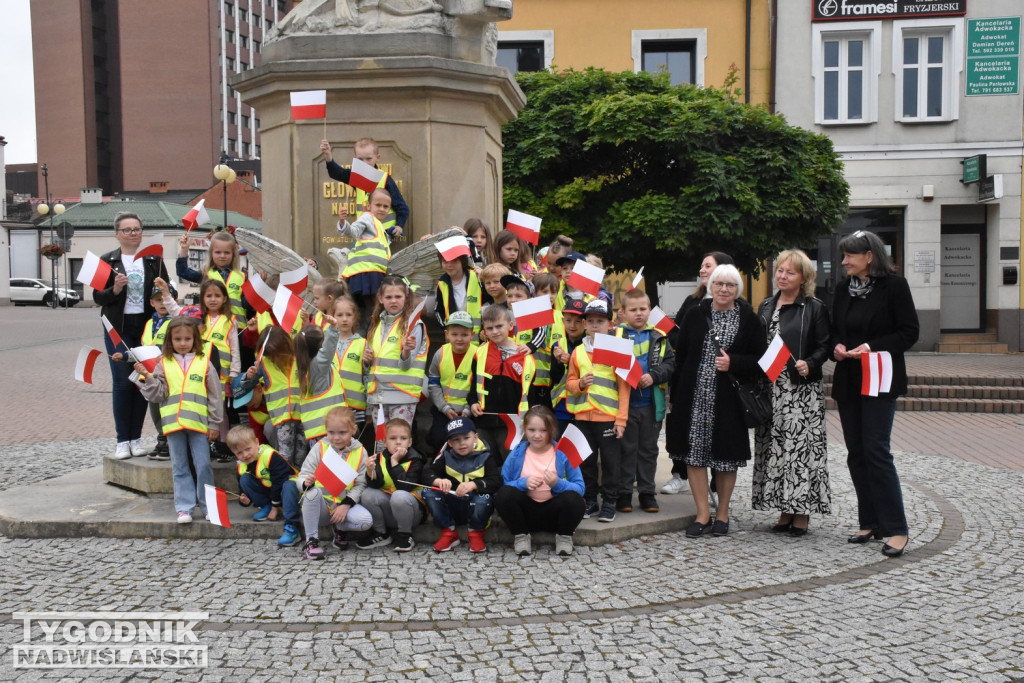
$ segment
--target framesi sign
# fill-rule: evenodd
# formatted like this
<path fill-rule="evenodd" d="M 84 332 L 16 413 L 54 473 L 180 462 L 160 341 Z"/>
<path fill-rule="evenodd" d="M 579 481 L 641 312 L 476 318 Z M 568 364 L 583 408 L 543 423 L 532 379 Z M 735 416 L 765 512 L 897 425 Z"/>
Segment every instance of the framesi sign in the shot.
<path fill-rule="evenodd" d="M 967 0 L 949 0 L 945 1 L 929 0 L 892 0 L 886 1 L 850 0 L 811 0 L 813 9 L 812 21 L 866 20 L 945 16 L 961 16 L 967 13 Z"/>

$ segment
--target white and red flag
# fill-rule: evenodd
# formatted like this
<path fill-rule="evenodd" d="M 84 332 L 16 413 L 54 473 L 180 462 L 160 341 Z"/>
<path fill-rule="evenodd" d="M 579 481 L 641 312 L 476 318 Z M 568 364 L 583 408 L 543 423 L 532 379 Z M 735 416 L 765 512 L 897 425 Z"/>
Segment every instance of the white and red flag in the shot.
<path fill-rule="evenodd" d="M 630 290 L 635 289 L 639 286 L 640 283 L 643 278 L 643 273 L 644 267 L 641 267 L 634 278 L 631 283 Z"/>
<path fill-rule="evenodd" d="M 421 322 L 422 314 L 426 303 L 426 299 L 423 299 L 413 310 L 410 314 L 405 336 L 408 337 L 413 331 L 417 324 Z"/>
<path fill-rule="evenodd" d="M 226 491 L 209 484 L 205 484 L 205 499 L 208 517 L 211 523 L 222 527 L 231 528 L 228 512 Z"/>
<path fill-rule="evenodd" d="M 634 343 L 632 339 L 622 338 L 607 334 L 595 334 L 594 339 L 592 363 L 601 364 L 623 369 L 628 371 L 634 359 L 633 350 Z"/>
<path fill-rule="evenodd" d="M 506 225 L 506 229 L 530 244 L 537 245 L 539 242 L 540 228 L 542 220 L 541 218 L 511 209 L 508 212 Z"/>
<path fill-rule="evenodd" d="M 469 246 L 465 237 L 461 235 L 455 235 L 435 243 L 435 247 L 447 263 L 461 256 L 471 257 Z"/>
<path fill-rule="evenodd" d="M 272 310 L 274 316 L 280 325 L 285 331 L 289 331 L 293 330 L 300 313 L 303 301 L 300 297 L 295 294 L 283 284 L 280 284 L 276 291 Z"/>
<path fill-rule="evenodd" d="M 315 479 L 334 497 L 340 496 L 357 477 L 357 472 L 348 463 L 333 447 L 329 447 L 324 454 L 314 473 Z"/>
<path fill-rule="evenodd" d="M 112 268 L 107 262 L 102 260 L 89 250 L 77 277 L 77 281 L 82 283 L 94 289 L 100 290 L 104 289 L 112 272 Z"/>
<path fill-rule="evenodd" d="M 375 423 L 375 441 L 382 442 L 386 439 L 386 423 L 384 411 L 382 405 L 379 405 Z"/>
<path fill-rule="evenodd" d="M 511 303 L 511 308 L 518 331 L 524 331 L 554 324 L 554 312 L 548 295 L 545 295 Z"/>
<path fill-rule="evenodd" d="M 648 324 L 666 335 L 676 326 L 673 320 L 662 311 L 657 305 L 651 311 L 648 320 Z"/>
<path fill-rule="evenodd" d="M 638 386 L 639 381 L 643 375 L 641 365 L 634 357 L 628 370 L 621 368 L 616 368 L 614 373 L 625 381 L 635 390 Z"/>
<path fill-rule="evenodd" d="M 590 294 L 594 296 L 598 296 L 605 274 L 605 270 L 597 267 L 584 260 L 578 260 L 574 262 L 571 274 L 567 284 L 572 287 Z"/>
<path fill-rule="evenodd" d="M 162 357 L 162 352 L 161 348 L 157 346 L 148 345 L 135 347 L 130 350 L 132 354 L 138 362 L 145 366 L 150 373 L 154 372 Z"/>
<path fill-rule="evenodd" d="M 123 340 L 105 315 L 101 315 L 101 320 L 115 347 L 124 344 Z"/>
<path fill-rule="evenodd" d="M 312 91 L 300 91 L 290 92 L 291 114 L 293 120 L 323 119 L 326 118 L 326 100 L 327 102 L 326 90 L 316 90 Z"/>
<path fill-rule="evenodd" d="M 141 247 L 136 252 L 134 256 L 136 260 L 149 256 L 154 256 L 163 259 L 163 245 L 164 237 L 163 233 L 159 233 L 150 237 L 142 243 Z"/>
<path fill-rule="evenodd" d="M 275 291 L 267 285 L 258 273 L 254 273 L 248 277 L 243 285 L 242 290 L 245 299 L 253 309 L 260 313 L 264 313 L 272 310 L 276 298 Z"/>
<path fill-rule="evenodd" d="M 281 273 L 279 277 L 280 285 L 284 286 L 295 294 L 301 296 L 306 289 L 308 284 L 308 264 L 303 264 L 300 268 L 290 271 Z"/>
<path fill-rule="evenodd" d="M 349 184 L 350 185 L 369 194 L 373 192 L 380 184 L 381 180 L 386 176 L 386 172 L 376 168 L 357 158 L 353 158 L 352 163 Z"/>
<path fill-rule="evenodd" d="M 96 362 L 103 352 L 91 348 L 87 346 L 83 346 L 78 355 L 75 371 L 75 379 L 92 385 L 92 377 Z"/>
<path fill-rule="evenodd" d="M 503 413 L 498 415 L 504 424 L 507 432 L 504 447 L 507 450 L 511 450 L 520 443 L 524 436 L 524 432 L 521 417 L 517 414 L 505 414 Z"/>
<path fill-rule="evenodd" d="M 866 352 L 861 355 L 862 371 L 862 380 L 861 395 L 876 397 L 881 393 L 890 392 L 893 375 L 892 358 L 890 352 L 884 351 L 882 352 Z"/>
<path fill-rule="evenodd" d="M 788 360 L 792 357 L 791 353 L 780 334 L 776 334 L 765 353 L 758 361 L 759 365 L 765 373 L 771 382 L 775 382 L 786 366 Z"/>
<path fill-rule="evenodd" d="M 573 424 L 569 424 L 566 428 L 562 436 L 556 444 L 556 450 L 561 450 L 567 457 L 574 468 L 578 468 L 586 458 L 592 454 L 592 450 L 584 434 Z"/>
<path fill-rule="evenodd" d="M 208 213 L 205 208 L 205 198 L 198 201 L 186 214 L 182 220 L 184 228 L 188 232 L 196 228 L 210 223 L 210 218 Z"/>

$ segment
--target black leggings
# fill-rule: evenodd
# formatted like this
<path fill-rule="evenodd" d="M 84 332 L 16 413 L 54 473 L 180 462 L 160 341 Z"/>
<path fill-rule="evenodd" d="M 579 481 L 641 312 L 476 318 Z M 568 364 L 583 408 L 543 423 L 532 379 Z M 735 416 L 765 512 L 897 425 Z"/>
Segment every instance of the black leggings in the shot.
<path fill-rule="evenodd" d="M 512 486 L 506 486 L 500 488 L 494 496 L 495 510 L 513 534 L 517 535 L 540 531 L 552 532 L 559 535 L 571 536 L 582 520 L 585 509 L 584 498 L 572 490 L 557 495 L 545 502 L 537 502 L 526 493 Z"/>

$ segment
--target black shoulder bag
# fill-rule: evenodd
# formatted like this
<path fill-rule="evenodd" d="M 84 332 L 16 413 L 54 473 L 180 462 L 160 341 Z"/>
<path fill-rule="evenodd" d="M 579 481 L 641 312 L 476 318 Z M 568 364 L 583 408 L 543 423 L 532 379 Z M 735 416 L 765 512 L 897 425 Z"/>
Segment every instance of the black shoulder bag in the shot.
<path fill-rule="evenodd" d="M 755 428 L 771 420 L 773 412 L 771 384 L 760 377 L 747 384 L 741 384 L 731 372 L 727 371 L 726 374 L 733 387 L 735 388 L 741 404 L 745 423 L 748 428 Z M 719 351 L 723 350 L 710 316 L 706 320 Z"/>

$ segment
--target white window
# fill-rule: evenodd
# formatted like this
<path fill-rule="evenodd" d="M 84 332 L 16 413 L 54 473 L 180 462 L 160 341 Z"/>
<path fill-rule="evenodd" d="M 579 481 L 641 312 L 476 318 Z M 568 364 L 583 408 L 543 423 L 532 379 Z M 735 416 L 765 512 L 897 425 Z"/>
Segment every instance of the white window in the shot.
<path fill-rule="evenodd" d="M 509 70 L 513 75 L 521 71 L 542 71 L 550 68 L 554 55 L 554 30 L 539 30 L 537 31 L 499 31 L 497 49 L 496 64 Z"/>
<path fill-rule="evenodd" d="M 817 25 L 813 27 L 814 51 L 812 61 L 815 101 L 815 122 L 822 125 L 837 124 L 863 124 L 877 122 L 877 90 L 880 71 L 880 22 L 852 22 L 840 24 L 831 24 L 826 28 Z"/>
<path fill-rule="evenodd" d="M 664 30 L 633 30 L 631 38 L 631 54 L 634 64 L 634 72 L 646 71 L 654 73 L 661 71 L 668 71 L 672 84 L 689 83 L 704 86 L 705 62 L 707 58 L 707 29 L 666 29 Z"/>
<path fill-rule="evenodd" d="M 958 113 L 960 76 L 963 69 L 962 21 L 920 19 L 894 22 L 893 33 L 893 70 L 895 85 L 895 120 L 903 122 L 927 122 L 956 120 Z"/>

